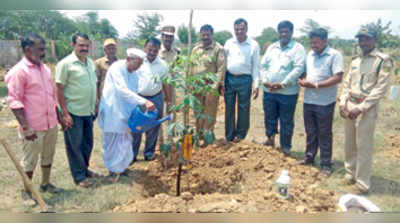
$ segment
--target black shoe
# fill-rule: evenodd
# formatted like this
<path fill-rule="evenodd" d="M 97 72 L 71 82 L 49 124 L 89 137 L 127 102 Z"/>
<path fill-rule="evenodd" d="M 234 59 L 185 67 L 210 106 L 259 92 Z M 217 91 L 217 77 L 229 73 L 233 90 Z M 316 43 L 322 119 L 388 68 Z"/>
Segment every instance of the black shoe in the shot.
<path fill-rule="evenodd" d="M 237 137 L 233 139 L 232 142 L 236 143 L 240 143 L 238 142 L 242 141 L 242 139 Z"/>
<path fill-rule="evenodd" d="M 284 149 L 283 147 L 282 152 L 285 156 L 290 156 L 291 154 L 290 149 Z"/>
<path fill-rule="evenodd" d="M 321 169 L 320 173 L 325 177 L 329 177 L 332 173 L 332 169 L 329 167 L 321 167 Z"/>
<path fill-rule="evenodd" d="M 63 189 L 59 188 L 58 188 L 52 184 L 50 183 L 46 183 L 48 184 L 40 185 L 40 192 L 46 192 L 55 193 L 59 193 L 63 191 Z"/>
<path fill-rule="evenodd" d="M 305 158 L 305 159 L 297 161 L 296 163 L 299 165 L 314 165 L 314 162 L 312 160 Z"/>
<path fill-rule="evenodd" d="M 151 156 L 145 156 L 144 159 L 146 161 L 151 161 L 155 159 L 155 156 L 153 155 Z"/>

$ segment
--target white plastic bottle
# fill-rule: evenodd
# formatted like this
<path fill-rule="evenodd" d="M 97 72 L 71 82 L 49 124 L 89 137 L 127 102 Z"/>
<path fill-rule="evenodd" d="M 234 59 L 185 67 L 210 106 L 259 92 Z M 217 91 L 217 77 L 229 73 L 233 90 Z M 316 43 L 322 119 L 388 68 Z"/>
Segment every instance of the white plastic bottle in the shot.
<path fill-rule="evenodd" d="M 277 181 L 278 191 L 281 196 L 285 199 L 287 199 L 290 197 L 289 192 L 290 179 L 288 170 L 282 170 L 281 174 Z"/>

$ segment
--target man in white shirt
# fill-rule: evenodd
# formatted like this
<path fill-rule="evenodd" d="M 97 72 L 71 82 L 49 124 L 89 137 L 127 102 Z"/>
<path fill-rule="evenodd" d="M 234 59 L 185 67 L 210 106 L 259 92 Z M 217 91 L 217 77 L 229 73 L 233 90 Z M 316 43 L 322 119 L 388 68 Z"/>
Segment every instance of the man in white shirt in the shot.
<path fill-rule="evenodd" d="M 158 57 L 158 53 L 160 48 L 161 42 L 157 38 L 151 37 L 145 43 L 144 50 L 146 54 L 146 58 L 144 60 L 142 65 L 138 71 L 139 73 L 139 95 L 148 100 L 154 103 L 158 112 L 158 118 L 162 118 L 163 106 L 163 92 L 164 88 L 161 80 L 164 75 L 167 75 L 168 71 L 168 65 L 163 60 Z M 147 131 L 146 132 L 146 142 L 144 152 L 144 158 L 147 162 L 154 159 L 155 146 L 156 146 L 160 125 L 158 125 L 153 128 Z M 137 157 L 141 141 L 142 134 L 138 133 L 132 133 L 133 139 L 133 145 L 132 147 L 134 155 L 133 158 L 133 162 L 137 161 Z"/>
<path fill-rule="evenodd" d="M 260 49 L 257 42 L 247 36 L 248 25 L 246 20 L 239 18 L 234 23 L 234 30 L 236 38 L 232 38 L 227 41 L 224 46 L 226 57 L 227 70 L 225 80 L 225 103 L 226 107 L 225 114 L 225 134 L 227 141 L 231 141 L 238 142 L 246 137 L 249 128 L 250 108 L 250 101 L 252 93 L 254 99 L 258 98 L 259 76 L 259 59 Z M 235 118 L 236 101 L 238 99 L 238 116 L 237 125 Z"/>
<path fill-rule="evenodd" d="M 98 119 L 98 124 L 103 133 L 103 157 L 105 165 L 110 172 L 109 182 L 117 182 L 121 173 L 128 173 L 127 170 L 133 158 L 133 152 L 131 148 L 133 139 L 128 124 L 128 119 L 134 108 L 138 105 L 144 105 L 148 111 L 155 109 L 155 104 L 138 95 L 139 83 L 139 79 L 137 71 L 142 64 L 146 55 L 142 50 L 131 48 L 127 50 L 127 55 L 126 59 L 117 61 L 112 64 L 108 70 L 105 80 L 103 93 L 100 101 Z"/>

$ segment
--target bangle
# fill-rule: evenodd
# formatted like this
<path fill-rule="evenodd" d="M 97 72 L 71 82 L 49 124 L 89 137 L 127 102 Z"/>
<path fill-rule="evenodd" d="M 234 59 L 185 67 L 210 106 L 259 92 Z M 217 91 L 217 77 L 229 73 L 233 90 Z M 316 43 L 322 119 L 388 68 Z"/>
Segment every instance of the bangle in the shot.
<path fill-rule="evenodd" d="M 317 89 L 319 88 L 318 83 L 315 84 L 315 85 L 316 90 Z"/>

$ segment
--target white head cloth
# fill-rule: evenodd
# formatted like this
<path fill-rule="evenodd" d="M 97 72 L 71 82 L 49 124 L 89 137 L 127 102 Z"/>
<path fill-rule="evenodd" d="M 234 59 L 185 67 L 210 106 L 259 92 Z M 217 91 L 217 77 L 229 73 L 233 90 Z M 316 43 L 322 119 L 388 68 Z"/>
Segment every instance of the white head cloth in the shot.
<path fill-rule="evenodd" d="M 139 58 L 144 59 L 146 56 L 145 52 L 139 49 L 135 48 L 128 48 L 126 51 L 127 56 L 132 58 L 136 56 L 141 57 Z"/>

